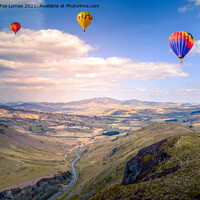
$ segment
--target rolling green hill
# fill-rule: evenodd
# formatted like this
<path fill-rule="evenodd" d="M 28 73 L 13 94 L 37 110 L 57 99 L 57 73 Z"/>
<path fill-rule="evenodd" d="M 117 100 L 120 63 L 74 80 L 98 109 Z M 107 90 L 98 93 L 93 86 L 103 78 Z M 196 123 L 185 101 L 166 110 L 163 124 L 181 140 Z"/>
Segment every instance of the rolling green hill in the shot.
<path fill-rule="evenodd" d="M 79 175 L 79 179 L 75 187 L 60 198 L 61 199 L 65 199 L 69 194 L 73 192 L 73 196 L 70 196 L 70 200 L 74 199 L 78 200 L 83 198 L 86 195 L 98 191 L 107 186 L 114 184 L 120 185 L 123 178 L 126 165 L 127 162 L 138 153 L 139 150 L 171 136 L 176 137 L 183 137 L 188 134 L 191 135 L 191 129 L 174 122 L 170 122 L 166 123 L 155 123 L 142 128 L 136 132 L 132 132 L 118 136 L 113 136 L 109 139 L 101 141 L 95 144 L 88 146 L 82 150 L 82 158 L 77 164 L 78 171 Z"/>
<path fill-rule="evenodd" d="M 132 158 L 127 164 L 124 177 L 122 184 L 117 184 L 107 187 L 96 194 L 89 200 L 97 200 L 101 199 L 114 200 L 118 199 L 125 200 L 132 199 L 143 200 L 152 199 L 156 200 L 160 199 L 165 200 L 172 200 L 177 199 L 186 200 L 195 200 L 200 199 L 200 172 L 199 174 L 200 166 L 200 133 L 188 133 L 182 135 L 169 137 L 164 141 L 157 143 L 147 148 L 141 150 L 136 157 Z M 154 147 L 157 151 L 153 153 L 149 149 Z"/>

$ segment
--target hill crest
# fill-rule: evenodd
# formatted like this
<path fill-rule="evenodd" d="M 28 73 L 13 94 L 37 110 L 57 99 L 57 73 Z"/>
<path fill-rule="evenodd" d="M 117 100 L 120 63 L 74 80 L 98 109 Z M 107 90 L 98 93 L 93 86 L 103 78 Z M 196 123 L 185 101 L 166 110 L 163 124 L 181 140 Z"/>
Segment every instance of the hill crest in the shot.
<path fill-rule="evenodd" d="M 99 98 L 84 99 L 84 100 L 65 102 L 60 102 L 56 103 L 52 102 L 39 102 L 31 103 L 33 102 L 27 103 L 29 102 L 19 103 L 9 103 L 3 104 L 11 108 L 26 110 L 34 111 L 51 112 L 56 112 L 75 113 L 79 113 L 83 112 L 90 113 L 100 112 L 101 113 L 105 111 L 105 110 L 112 109 L 128 107 L 163 107 L 167 108 L 174 107 L 187 107 L 191 105 L 189 104 L 181 104 L 169 102 L 160 102 L 142 101 L 134 99 L 130 100 L 119 100 L 111 98 L 105 97 L 97 97 Z"/>

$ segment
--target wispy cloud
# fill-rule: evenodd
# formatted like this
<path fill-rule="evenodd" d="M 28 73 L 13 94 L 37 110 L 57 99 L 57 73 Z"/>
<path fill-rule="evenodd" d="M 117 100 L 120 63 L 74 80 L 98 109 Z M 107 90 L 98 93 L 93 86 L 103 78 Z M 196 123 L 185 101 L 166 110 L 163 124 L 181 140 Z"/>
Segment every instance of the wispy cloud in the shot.
<path fill-rule="evenodd" d="M 196 6 L 197 5 L 200 5 L 200 0 L 187 0 L 190 2 L 194 2 Z"/>
<path fill-rule="evenodd" d="M 188 3 L 184 6 L 177 9 L 178 11 L 178 12 L 182 13 L 186 13 L 186 12 L 194 10 L 197 6 L 200 6 L 200 0 L 186 0 L 190 3 Z"/>
<path fill-rule="evenodd" d="M 178 12 L 182 13 L 186 13 L 185 12 L 193 10 L 194 8 L 191 4 L 187 4 L 183 7 L 178 8 Z"/>
<path fill-rule="evenodd" d="M 194 42 L 194 45 L 192 49 L 191 48 L 191 53 L 194 54 L 200 54 L 200 40 L 198 40 Z"/>
<path fill-rule="evenodd" d="M 56 30 L 46 30 L 34 31 L 26 29 L 21 29 L 16 36 L 10 31 L 7 30 L 0 33 L 0 88 L 1 98 L 24 98 L 39 100 L 41 93 L 45 94 L 42 100 L 64 100 L 77 95 L 85 96 L 92 93 L 98 96 L 105 96 L 120 87 L 124 80 L 146 81 L 151 80 L 161 80 L 173 77 L 185 77 L 189 75 L 182 71 L 182 65 L 163 62 L 137 62 L 129 58 L 115 57 L 102 58 L 100 57 L 89 57 L 87 52 L 96 50 L 93 46 L 87 44 L 76 36 Z"/>

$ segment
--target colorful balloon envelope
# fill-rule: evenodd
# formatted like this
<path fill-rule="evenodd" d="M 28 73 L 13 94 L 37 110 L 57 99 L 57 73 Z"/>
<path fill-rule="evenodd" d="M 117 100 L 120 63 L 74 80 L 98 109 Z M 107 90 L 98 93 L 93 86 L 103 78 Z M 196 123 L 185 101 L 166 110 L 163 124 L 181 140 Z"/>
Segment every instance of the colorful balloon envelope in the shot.
<path fill-rule="evenodd" d="M 77 15 L 77 20 L 79 24 L 80 24 L 84 31 L 85 33 L 85 30 L 91 23 L 93 19 L 93 16 L 88 12 L 82 12 Z"/>
<path fill-rule="evenodd" d="M 15 34 L 16 36 L 16 33 L 20 30 L 21 26 L 20 23 L 16 22 L 15 22 L 11 24 L 10 27 Z"/>
<path fill-rule="evenodd" d="M 175 32 L 170 36 L 169 40 L 169 44 L 174 53 L 180 58 L 180 63 L 182 63 L 182 60 L 191 49 L 193 47 L 194 43 L 194 39 L 192 35 L 190 33 L 182 31 L 177 31 L 179 32 Z"/>

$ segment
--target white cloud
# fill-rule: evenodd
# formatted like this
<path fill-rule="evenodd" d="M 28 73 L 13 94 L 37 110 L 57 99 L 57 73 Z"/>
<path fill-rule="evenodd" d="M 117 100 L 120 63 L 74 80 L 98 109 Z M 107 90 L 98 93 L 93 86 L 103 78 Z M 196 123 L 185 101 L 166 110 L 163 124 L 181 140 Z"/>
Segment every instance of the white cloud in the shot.
<path fill-rule="evenodd" d="M 35 98 L 43 93 L 46 100 L 54 98 L 59 98 L 62 100 L 66 98 L 66 94 L 81 95 L 85 95 L 89 93 L 98 93 L 100 97 L 101 92 L 104 96 L 122 85 L 122 81 L 127 80 L 147 81 L 150 80 L 160 80 L 172 77 L 185 77 L 189 75 L 182 71 L 182 66 L 178 64 L 167 63 L 163 62 L 137 62 L 129 58 L 115 57 L 102 58 L 100 57 L 89 57 L 87 52 L 95 50 L 91 45 L 87 44 L 76 36 L 56 30 L 46 30 L 34 31 L 26 29 L 21 29 L 16 36 L 10 31 L 6 30 L 0 33 L 0 82 L 1 94 L 7 94 L 7 97 L 19 94 L 23 97 Z M 22 91 L 25 91 L 24 95 L 21 95 Z M 52 92 L 57 95 L 52 96 Z"/>
<path fill-rule="evenodd" d="M 178 8 L 178 10 L 180 13 L 184 13 L 188 11 L 190 11 L 194 9 L 192 5 L 191 4 L 187 4 L 183 7 Z"/>
<path fill-rule="evenodd" d="M 197 5 L 200 5 L 200 0 L 189 0 L 189 2 L 194 2 L 196 6 Z"/>
<path fill-rule="evenodd" d="M 77 79 L 58 76 L 52 77 L 46 77 L 34 74 L 19 74 L 11 73 L 5 78 L 0 78 L 0 93 L 4 95 L 1 96 L 1 100 L 13 99 L 13 101 L 19 100 L 28 101 L 63 101 L 75 99 L 86 98 L 89 93 L 95 94 L 96 93 L 101 96 L 106 93 L 109 94 L 113 88 L 119 87 L 119 83 L 114 80 L 99 79 L 93 80 L 81 78 L 82 79 Z"/>
<path fill-rule="evenodd" d="M 200 40 L 198 40 L 194 42 L 194 45 L 192 49 L 191 48 L 191 53 L 196 53 L 200 54 Z"/>
<path fill-rule="evenodd" d="M 58 61 L 64 58 L 84 55 L 87 56 L 88 51 L 95 49 L 91 46 L 86 44 L 81 40 L 77 37 L 57 30 L 46 30 L 34 31 L 26 29 L 23 29 L 18 32 L 16 36 L 10 32 L 0 32 L 0 58 L 5 60 L 9 60 L 17 62 L 24 62 L 37 63 L 53 61 Z"/>
<path fill-rule="evenodd" d="M 194 10 L 195 8 L 196 7 L 200 5 L 200 0 L 186 0 L 191 3 L 186 4 L 184 7 L 181 7 L 177 9 L 179 11 L 177 12 L 183 13 Z"/>

